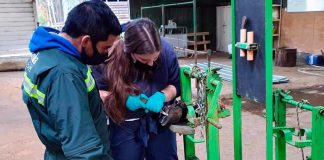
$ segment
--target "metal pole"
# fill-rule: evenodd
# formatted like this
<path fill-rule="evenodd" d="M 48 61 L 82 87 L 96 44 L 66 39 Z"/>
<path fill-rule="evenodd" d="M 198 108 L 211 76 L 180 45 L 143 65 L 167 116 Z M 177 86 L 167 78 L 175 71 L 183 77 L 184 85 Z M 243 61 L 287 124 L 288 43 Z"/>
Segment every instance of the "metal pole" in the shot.
<path fill-rule="evenodd" d="M 324 133 L 324 107 L 314 107 L 312 113 L 312 143 L 311 160 L 323 160 L 324 158 L 324 154 L 323 150 L 324 146 L 324 141 L 323 137 Z"/>
<path fill-rule="evenodd" d="M 274 95 L 275 99 L 275 127 L 286 127 L 286 103 L 280 100 L 282 99 L 280 92 L 276 92 Z M 278 135 L 278 132 L 277 135 L 275 139 L 275 150 L 276 160 L 286 160 L 286 141 L 284 136 Z"/>
<path fill-rule="evenodd" d="M 197 25 L 196 27 L 197 23 L 196 11 L 197 7 L 196 0 L 193 0 L 193 22 L 194 38 L 194 53 L 195 61 L 195 65 L 197 65 L 197 37 L 196 33 L 197 31 Z"/>
<path fill-rule="evenodd" d="M 195 3 L 193 1 L 189 1 L 189 2 L 178 3 L 164 4 L 162 4 L 166 7 L 175 6 L 187 5 Z M 145 9 L 158 8 L 162 6 L 163 5 L 155 5 L 153 6 L 140 7 L 143 9 Z"/>
<path fill-rule="evenodd" d="M 212 80 L 212 78 L 207 78 L 207 86 L 211 86 L 210 90 L 207 93 L 207 107 L 208 105 L 207 111 L 208 109 L 207 117 L 211 119 L 212 119 L 214 124 L 219 125 L 219 106 L 218 101 L 220 94 L 222 86 L 221 82 L 216 80 Z M 206 131 L 206 136 L 207 134 L 206 140 L 207 160 L 219 160 L 220 158 L 219 134 L 219 128 L 218 128 L 208 121 Z M 212 76 L 214 75 L 210 75 L 208 76 Z M 211 72 L 210 69 L 209 72 Z M 217 85 L 212 85 L 215 84 Z"/>
<path fill-rule="evenodd" d="M 242 109 L 241 102 L 241 97 L 237 95 L 237 87 L 236 80 L 237 82 L 236 75 L 236 67 L 237 69 L 236 62 L 237 60 L 235 44 L 236 42 L 236 29 L 235 4 L 236 0 L 231 0 L 232 20 L 232 69 L 233 69 L 232 74 L 233 79 L 232 83 L 233 89 L 233 122 L 234 142 L 234 160 L 242 160 L 242 122 L 241 107 Z"/>
<path fill-rule="evenodd" d="M 272 23 L 273 23 L 272 18 L 272 0 L 265 0 L 265 36 L 265 68 L 266 90 L 266 141 L 266 160 L 273 160 L 273 107 L 273 93 L 272 89 L 273 81 L 272 83 L 273 68 L 273 64 L 272 53 L 273 45 L 272 26 L 273 28 Z"/>
<path fill-rule="evenodd" d="M 210 70 L 210 66 L 211 56 L 212 52 L 211 49 L 208 49 L 207 51 L 207 55 L 208 67 L 209 71 Z"/>
<path fill-rule="evenodd" d="M 160 8 L 162 6 L 160 5 L 154 5 L 156 6 L 151 6 L 141 7 L 141 9 L 144 9 L 142 10 L 147 9 L 156 8 Z"/>
<path fill-rule="evenodd" d="M 309 110 L 307 111 L 312 111 L 314 107 L 310 105 L 306 104 L 302 104 L 302 102 L 300 102 L 290 99 L 291 100 L 283 98 L 282 101 L 286 102 L 287 103 L 298 107 L 302 109 Z"/>
<path fill-rule="evenodd" d="M 187 105 L 191 105 L 192 103 L 191 84 L 191 79 L 187 71 L 189 71 L 191 70 L 187 67 L 182 67 L 180 68 L 180 72 L 181 92 L 181 100 L 187 104 Z M 183 136 L 184 148 L 184 152 L 185 160 L 188 160 L 194 157 L 195 157 L 195 144 L 190 140 L 193 139 L 194 139 L 194 135 L 185 135 Z"/>
<path fill-rule="evenodd" d="M 141 18 L 143 18 L 143 8 L 141 6 Z"/>
<path fill-rule="evenodd" d="M 189 2 L 175 3 L 169 4 L 165 4 L 166 7 L 173 6 L 187 5 L 193 4 L 195 2 L 191 1 L 187 1 Z"/>
<path fill-rule="evenodd" d="M 162 8 L 162 28 L 163 26 L 162 31 L 162 35 L 164 38 L 165 34 L 165 7 L 162 3 L 161 10 Z"/>

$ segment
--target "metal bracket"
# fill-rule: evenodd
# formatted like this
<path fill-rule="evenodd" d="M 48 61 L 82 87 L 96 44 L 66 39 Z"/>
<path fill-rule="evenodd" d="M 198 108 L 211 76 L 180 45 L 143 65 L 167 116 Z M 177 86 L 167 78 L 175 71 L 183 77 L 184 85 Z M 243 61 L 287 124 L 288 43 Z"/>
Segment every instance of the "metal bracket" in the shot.
<path fill-rule="evenodd" d="M 311 146 L 312 142 L 311 138 L 311 133 L 310 129 L 301 129 L 300 133 L 293 133 L 295 132 L 295 128 L 280 127 L 276 127 L 273 129 L 273 133 L 278 137 L 278 136 L 285 137 L 286 143 L 291 145 L 297 148 L 302 148 L 306 147 Z M 298 135 L 301 134 L 303 137 L 306 133 L 306 139 L 304 140 L 299 140 L 293 141 L 293 136 Z"/>
<path fill-rule="evenodd" d="M 241 42 L 237 42 L 235 45 L 235 47 L 240 48 L 238 49 L 249 50 L 258 50 L 258 44 L 256 43 L 251 43 Z"/>

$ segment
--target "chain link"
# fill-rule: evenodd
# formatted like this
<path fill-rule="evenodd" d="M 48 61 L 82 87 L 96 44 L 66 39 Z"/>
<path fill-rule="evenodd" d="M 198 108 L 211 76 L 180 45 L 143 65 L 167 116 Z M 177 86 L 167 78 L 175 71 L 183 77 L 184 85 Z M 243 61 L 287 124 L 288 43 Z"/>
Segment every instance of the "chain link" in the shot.
<path fill-rule="evenodd" d="M 299 108 L 303 106 L 304 104 L 308 104 L 310 103 L 306 100 L 302 99 L 302 101 L 298 103 L 298 105 L 296 107 L 297 119 L 297 123 L 299 132 L 298 136 L 299 134 L 299 140 L 301 140 L 301 130 L 299 116 Z M 305 157 L 303 148 L 301 148 L 302 160 L 305 160 Z"/>
<path fill-rule="evenodd" d="M 204 138 L 205 136 L 206 118 L 206 104 L 207 100 L 206 91 L 206 82 L 207 74 L 204 72 L 200 70 L 199 75 L 200 75 L 198 83 L 198 88 L 197 103 L 197 107 L 195 111 L 199 116 L 200 124 L 200 130 L 201 138 Z"/>

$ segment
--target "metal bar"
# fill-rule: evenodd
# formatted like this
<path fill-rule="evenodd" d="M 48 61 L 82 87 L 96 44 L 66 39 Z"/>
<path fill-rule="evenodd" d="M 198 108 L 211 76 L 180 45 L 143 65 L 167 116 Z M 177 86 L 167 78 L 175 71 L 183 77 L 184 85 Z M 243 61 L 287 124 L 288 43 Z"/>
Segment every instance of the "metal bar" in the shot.
<path fill-rule="evenodd" d="M 237 95 L 237 86 L 236 81 L 237 83 L 236 74 L 236 67 L 237 69 L 236 62 L 237 61 L 236 50 L 235 46 L 236 40 L 236 34 L 235 29 L 236 31 L 236 25 L 235 4 L 236 0 L 231 0 L 232 23 L 232 67 L 233 71 L 232 74 L 233 82 L 232 80 L 233 92 L 233 122 L 234 142 L 234 160 L 242 160 L 242 120 L 241 110 L 242 108 L 241 103 L 241 99 L 242 98 Z"/>
<path fill-rule="evenodd" d="M 186 67 L 181 67 L 180 70 L 180 78 L 181 86 L 181 100 L 187 104 L 187 105 L 192 104 L 191 84 L 191 80 L 187 73 L 188 72 L 190 72 L 190 68 Z M 194 139 L 194 135 L 185 135 L 183 136 L 184 148 L 184 152 L 185 160 L 188 160 L 195 156 L 195 147 L 194 142 L 193 142 L 189 139 Z"/>
<path fill-rule="evenodd" d="M 165 6 L 162 4 L 161 8 L 162 12 L 162 36 L 165 37 Z"/>
<path fill-rule="evenodd" d="M 141 18 L 143 18 L 143 10 L 141 6 Z"/>
<path fill-rule="evenodd" d="M 197 32 L 197 25 L 196 27 L 197 23 L 196 11 L 197 7 L 196 0 L 193 0 L 193 21 L 194 37 L 194 51 L 195 63 L 197 66 L 197 34 L 196 36 Z"/>
<path fill-rule="evenodd" d="M 272 0 L 265 0 L 265 44 L 265 68 L 266 90 L 266 152 L 266 160 L 273 160 L 273 125 L 273 94 L 272 86 L 273 64 L 272 53 L 273 41 L 272 30 L 273 26 L 272 15 Z"/>
<path fill-rule="evenodd" d="M 275 98 L 275 127 L 286 127 L 286 103 L 282 101 L 281 100 L 281 96 L 279 92 L 275 92 L 274 96 Z M 285 137 L 280 135 L 277 133 L 275 140 L 275 150 L 276 160 L 286 160 L 286 142 Z"/>
<path fill-rule="evenodd" d="M 206 141 L 203 139 L 194 139 L 194 137 L 192 136 L 189 136 L 185 138 L 188 138 L 191 142 L 196 143 L 201 143 Z"/>
<path fill-rule="evenodd" d="M 219 160 L 220 158 L 219 138 L 219 129 L 215 127 L 215 126 L 210 123 L 208 123 L 206 130 L 208 135 L 207 144 L 207 160 Z"/>
<path fill-rule="evenodd" d="M 213 87 L 216 87 L 214 88 L 213 89 L 214 92 L 210 93 L 210 98 L 209 96 L 208 102 L 211 102 L 207 105 L 209 106 L 207 114 L 207 116 L 205 117 L 209 118 L 213 118 L 214 120 L 218 120 L 219 117 L 215 117 L 212 115 L 218 115 L 214 113 L 218 113 L 217 109 L 218 105 L 218 101 L 222 87 L 223 86 L 221 82 L 215 79 L 211 79 L 208 83 L 212 84 Z"/>
<path fill-rule="evenodd" d="M 282 98 L 282 101 L 289 104 L 293 105 L 302 109 L 309 110 L 307 111 L 312 111 L 314 107 L 315 106 L 313 106 L 306 104 L 301 103 L 303 102 L 296 101 L 292 99 L 288 99 Z"/>
<path fill-rule="evenodd" d="M 222 87 L 222 83 L 216 79 L 215 80 L 216 73 L 211 73 L 214 72 L 210 70 L 208 71 L 209 73 L 207 79 L 206 85 L 211 87 L 208 89 L 207 96 L 207 121 L 209 122 L 206 129 L 207 139 L 206 150 L 207 148 L 207 160 L 219 160 L 220 158 L 219 134 L 219 130 L 221 127 L 219 123 L 219 106 L 218 101 Z"/>
<path fill-rule="evenodd" d="M 162 7 L 162 5 L 166 6 L 164 7 L 178 6 L 185 5 L 189 5 L 195 3 L 192 1 L 187 1 L 189 2 L 175 3 L 167 4 L 158 5 L 150 6 L 142 7 L 140 8 L 144 10 L 145 9 L 157 8 Z"/>
<path fill-rule="evenodd" d="M 168 7 L 172 6 L 176 6 L 185 5 L 189 5 L 195 3 L 193 1 L 188 1 L 188 2 L 174 3 L 170 4 L 166 4 L 164 5 Z"/>
<path fill-rule="evenodd" d="M 281 97 L 281 101 L 282 101 L 289 104 L 296 106 L 302 109 L 305 109 L 311 111 L 313 110 L 314 106 L 309 105 L 302 102 L 301 102 L 294 100 L 292 96 L 287 94 L 288 93 L 283 92 L 280 88 L 277 92 L 279 93 Z"/>
<path fill-rule="evenodd" d="M 163 5 L 155 5 L 153 6 L 141 7 L 141 10 L 154 8 L 158 8 L 162 6 Z"/>
<path fill-rule="evenodd" d="M 209 71 L 210 69 L 211 63 L 210 65 L 212 51 L 210 50 L 212 49 L 208 49 L 207 51 L 207 55 L 208 67 Z"/>
<path fill-rule="evenodd" d="M 324 107 L 314 107 L 312 113 L 312 139 L 311 160 L 323 160 L 324 158 L 324 154 L 323 150 L 324 146 L 324 141 L 323 137 L 324 133 Z"/>

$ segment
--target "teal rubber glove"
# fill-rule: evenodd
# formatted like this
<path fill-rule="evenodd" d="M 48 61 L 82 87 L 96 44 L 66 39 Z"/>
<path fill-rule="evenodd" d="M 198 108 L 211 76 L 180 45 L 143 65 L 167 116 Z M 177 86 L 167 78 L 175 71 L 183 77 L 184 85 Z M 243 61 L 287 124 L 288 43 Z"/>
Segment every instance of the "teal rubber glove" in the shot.
<path fill-rule="evenodd" d="M 129 95 L 126 101 L 126 108 L 127 108 L 132 111 L 134 111 L 140 108 L 144 108 L 145 104 L 145 102 L 143 102 L 143 98 L 144 99 L 148 100 L 149 98 L 144 94 L 140 94 L 136 96 Z"/>
<path fill-rule="evenodd" d="M 146 104 L 145 105 L 144 109 L 146 109 L 153 112 L 158 113 L 160 112 L 164 104 L 164 102 L 166 98 L 167 97 L 163 94 L 165 93 L 160 92 L 156 92 L 150 97 L 149 98 Z"/>

